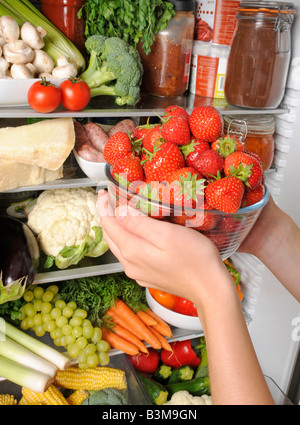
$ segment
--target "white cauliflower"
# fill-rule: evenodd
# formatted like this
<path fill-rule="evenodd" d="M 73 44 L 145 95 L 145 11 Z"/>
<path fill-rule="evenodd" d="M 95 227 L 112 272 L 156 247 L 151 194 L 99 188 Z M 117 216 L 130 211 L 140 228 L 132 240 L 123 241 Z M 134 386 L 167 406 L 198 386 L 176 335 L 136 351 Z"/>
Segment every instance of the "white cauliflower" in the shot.
<path fill-rule="evenodd" d="M 95 256 L 95 243 L 102 243 L 103 249 L 99 250 L 99 255 L 102 255 L 108 248 L 102 236 L 99 217 L 96 210 L 97 194 L 94 188 L 65 188 L 61 189 L 46 190 L 39 196 L 32 210 L 28 215 L 28 225 L 37 236 L 40 247 L 46 255 L 56 258 L 59 257 L 63 250 L 63 257 L 71 258 L 76 255 L 76 261 L 81 259 L 85 256 Z M 56 265 L 60 268 L 64 268 L 61 263 Z M 76 264 L 73 259 L 70 264 Z M 66 247 L 74 249 L 66 250 Z M 88 245 L 90 249 L 86 249 Z"/>
<path fill-rule="evenodd" d="M 183 390 L 174 393 L 171 398 L 168 402 L 164 403 L 164 405 L 212 405 L 212 400 L 211 396 L 207 395 L 198 396 L 194 396 L 187 391 Z"/>

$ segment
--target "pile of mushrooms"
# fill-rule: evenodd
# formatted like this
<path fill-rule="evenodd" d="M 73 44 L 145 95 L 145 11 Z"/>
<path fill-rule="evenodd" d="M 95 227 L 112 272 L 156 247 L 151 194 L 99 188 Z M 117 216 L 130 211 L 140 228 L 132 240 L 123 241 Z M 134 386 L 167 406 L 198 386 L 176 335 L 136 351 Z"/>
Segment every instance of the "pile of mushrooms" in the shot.
<path fill-rule="evenodd" d="M 47 33 L 42 27 L 36 27 L 29 22 L 24 23 L 21 28 L 13 18 L 7 15 L 0 17 L 0 78 L 5 79 L 28 79 L 35 78 L 62 79 L 77 76 L 77 68 L 72 64 L 63 56 L 58 57 L 56 66 L 54 61 L 43 49 L 45 43 L 43 39 Z"/>

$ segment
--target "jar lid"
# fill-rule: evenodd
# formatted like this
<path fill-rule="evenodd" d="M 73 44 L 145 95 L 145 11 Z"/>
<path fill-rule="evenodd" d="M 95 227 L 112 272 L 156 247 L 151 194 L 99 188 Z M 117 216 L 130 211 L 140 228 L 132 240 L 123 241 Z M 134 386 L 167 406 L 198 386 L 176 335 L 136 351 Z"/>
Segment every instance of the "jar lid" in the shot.
<path fill-rule="evenodd" d="M 173 4 L 176 11 L 195 11 L 195 0 L 168 0 L 169 2 Z"/>
<path fill-rule="evenodd" d="M 243 129 L 246 122 L 247 128 L 247 133 L 273 134 L 275 130 L 275 117 L 272 115 L 250 115 L 228 115 L 224 116 L 224 126 L 228 127 L 230 123 L 230 129 Z"/>
<path fill-rule="evenodd" d="M 262 1 L 253 1 L 242 1 L 237 9 L 239 11 L 246 12 L 269 13 L 278 15 L 280 13 L 285 14 L 290 13 L 295 14 L 295 8 L 294 3 L 289 2 L 283 3 L 285 2 Z"/>

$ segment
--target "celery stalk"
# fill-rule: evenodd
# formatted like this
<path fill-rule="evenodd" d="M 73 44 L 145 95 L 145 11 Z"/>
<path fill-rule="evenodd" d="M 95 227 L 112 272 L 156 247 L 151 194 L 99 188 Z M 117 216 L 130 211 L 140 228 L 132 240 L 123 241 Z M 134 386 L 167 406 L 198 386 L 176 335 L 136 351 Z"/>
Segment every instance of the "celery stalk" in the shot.
<path fill-rule="evenodd" d="M 79 73 L 85 69 L 85 60 L 83 56 L 76 46 L 37 9 L 27 0 L 0 0 L 0 16 L 7 14 L 14 18 L 20 26 L 26 22 L 30 22 L 36 26 L 42 26 L 47 31 L 47 35 L 44 37 L 45 45 L 43 49 L 45 51 L 50 55 L 56 64 L 58 56 L 64 56 L 77 67 Z"/>
<path fill-rule="evenodd" d="M 54 380 L 47 375 L 22 365 L 4 357 L 0 356 L 0 376 L 18 385 L 23 386 L 32 390 L 40 393 L 45 392 L 53 381 Z"/>
<path fill-rule="evenodd" d="M 32 352 L 46 360 L 55 365 L 58 369 L 63 370 L 71 366 L 70 360 L 64 355 L 53 348 L 18 329 L 9 323 L 4 321 L 4 326 L 0 329 L 5 335 L 16 342 L 20 344 Z"/>
<path fill-rule="evenodd" d="M 26 366 L 43 373 L 47 375 L 52 378 L 54 378 L 57 372 L 57 367 L 53 364 L 35 354 L 23 346 L 12 340 L 0 332 L 0 355 L 16 362 L 24 366 Z"/>

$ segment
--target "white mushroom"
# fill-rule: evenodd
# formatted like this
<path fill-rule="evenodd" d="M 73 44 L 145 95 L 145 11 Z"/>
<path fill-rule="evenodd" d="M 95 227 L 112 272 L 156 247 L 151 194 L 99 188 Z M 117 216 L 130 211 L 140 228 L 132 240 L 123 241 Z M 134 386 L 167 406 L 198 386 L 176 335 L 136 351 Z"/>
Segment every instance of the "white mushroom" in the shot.
<path fill-rule="evenodd" d="M 33 75 L 25 64 L 12 64 L 10 71 L 11 71 L 11 75 L 13 79 L 32 79 L 33 77 Z"/>
<path fill-rule="evenodd" d="M 74 77 L 77 75 L 77 71 L 76 67 L 72 64 L 68 62 L 68 61 L 65 56 L 60 56 L 57 60 L 57 67 L 54 68 L 52 72 L 53 77 L 62 79 L 65 78 Z"/>
<path fill-rule="evenodd" d="M 34 52 L 25 42 L 21 40 L 17 40 L 17 41 L 5 44 L 3 47 L 3 55 L 6 60 L 11 63 L 23 64 L 28 63 L 32 61 L 34 57 Z"/>
<path fill-rule="evenodd" d="M 2 46 L 0 44 L 0 58 L 2 55 Z"/>
<path fill-rule="evenodd" d="M 20 29 L 18 24 L 15 19 L 7 15 L 3 15 L 0 19 L 0 27 L 1 35 L 7 44 L 8 43 L 9 43 L 17 41 L 19 37 L 20 33 Z"/>
<path fill-rule="evenodd" d="M 4 57 L 0 57 L 0 78 L 7 78 L 9 75 L 9 64 L 5 59 Z"/>
<path fill-rule="evenodd" d="M 29 22 L 26 22 L 22 25 L 21 30 L 21 39 L 28 45 L 33 49 L 41 49 L 44 47 L 45 43 L 43 39 L 43 36 L 45 36 L 47 32 L 41 27 L 36 28 L 34 25 Z"/>
<path fill-rule="evenodd" d="M 40 73 L 38 76 L 38 78 L 46 78 L 47 80 L 52 79 L 54 78 L 52 74 L 51 73 L 43 72 L 44 73 Z"/>
<path fill-rule="evenodd" d="M 34 78 L 36 74 L 36 68 L 32 63 L 28 63 L 26 64 L 25 64 L 28 69 L 31 73 Z"/>
<path fill-rule="evenodd" d="M 32 61 L 31 61 L 34 66 L 35 66 L 37 74 L 39 74 L 43 72 L 52 73 L 54 66 L 55 65 L 53 60 L 45 51 L 41 50 L 34 50 L 34 57 Z"/>

